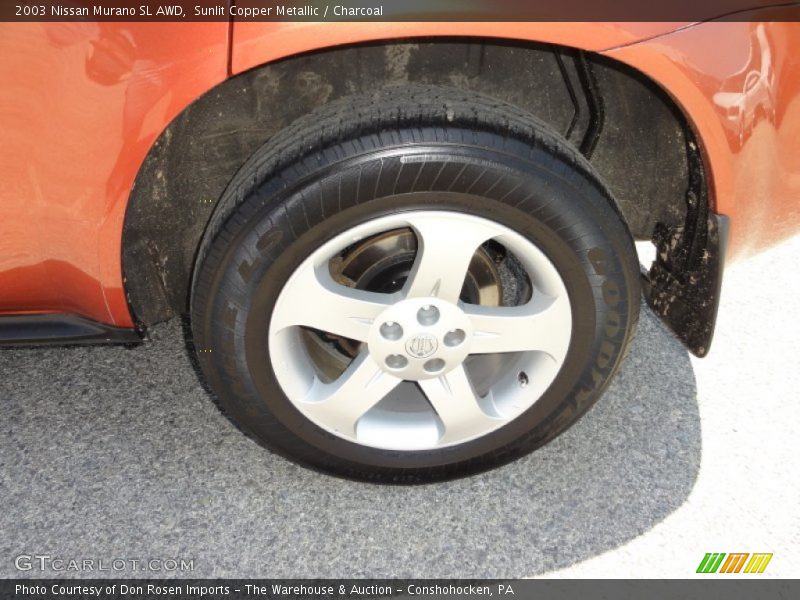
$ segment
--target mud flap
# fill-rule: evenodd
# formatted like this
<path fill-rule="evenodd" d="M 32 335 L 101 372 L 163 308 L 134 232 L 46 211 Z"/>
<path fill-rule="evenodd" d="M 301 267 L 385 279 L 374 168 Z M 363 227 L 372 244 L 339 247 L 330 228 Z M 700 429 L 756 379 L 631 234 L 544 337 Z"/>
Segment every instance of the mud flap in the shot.
<path fill-rule="evenodd" d="M 682 231 L 677 231 L 666 239 L 657 241 L 658 255 L 648 273 L 643 273 L 643 289 L 647 302 L 654 312 L 694 355 L 702 357 L 708 353 L 713 336 L 719 303 L 729 225 L 729 220 L 726 216 L 710 213 L 706 220 L 703 245 L 697 248 L 696 256 L 690 261 L 679 261 Z"/>
<path fill-rule="evenodd" d="M 719 303 L 729 229 L 729 217 L 713 213 L 709 207 L 705 170 L 697 143 L 690 136 L 686 147 L 690 178 L 685 198 L 686 210 L 684 224 L 679 227 L 668 227 L 660 223 L 656 226 L 652 240 L 657 249 L 656 258 L 648 272 L 643 273 L 643 292 L 650 307 L 691 352 L 700 357 L 707 355 L 713 336 Z"/>

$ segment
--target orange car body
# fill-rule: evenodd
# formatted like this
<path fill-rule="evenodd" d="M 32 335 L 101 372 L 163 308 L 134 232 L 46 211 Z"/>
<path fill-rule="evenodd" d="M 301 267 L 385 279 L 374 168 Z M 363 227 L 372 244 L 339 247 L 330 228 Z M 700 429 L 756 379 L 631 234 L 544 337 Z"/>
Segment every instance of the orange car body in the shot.
<path fill-rule="evenodd" d="M 800 229 L 800 24 L 787 22 L 625 23 L 239 23 L 213 22 L 177 23 L 71 23 L 0 23 L 0 265 L 0 314 L 69 313 L 117 327 L 132 328 L 135 318 L 127 304 L 121 256 L 125 211 L 138 173 L 151 147 L 173 119 L 196 99 L 236 73 L 295 54 L 340 45 L 411 37 L 472 36 L 553 43 L 601 53 L 646 74 L 673 98 L 693 128 L 706 164 L 712 210 L 731 219 L 728 259 L 757 251 Z"/>

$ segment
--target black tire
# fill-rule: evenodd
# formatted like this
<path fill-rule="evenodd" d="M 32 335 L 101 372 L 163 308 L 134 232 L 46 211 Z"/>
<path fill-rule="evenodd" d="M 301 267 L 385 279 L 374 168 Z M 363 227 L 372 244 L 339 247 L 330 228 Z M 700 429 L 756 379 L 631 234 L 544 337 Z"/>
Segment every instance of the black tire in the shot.
<path fill-rule="evenodd" d="M 235 176 L 221 200 L 199 250 L 191 297 L 191 324 L 199 361 L 222 410 L 244 431 L 269 448 L 300 463 L 345 476 L 383 482 L 413 482 L 452 477 L 491 468 L 534 450 L 568 428 L 598 399 L 621 362 L 637 323 L 639 307 L 639 269 L 632 238 L 613 200 L 586 160 L 567 142 L 529 114 L 485 96 L 441 87 L 404 86 L 335 102 L 296 122 L 260 148 Z M 285 281 L 310 251 L 347 228 L 385 213 L 431 207 L 474 214 L 497 221 L 535 242 L 557 268 L 567 288 L 572 306 L 573 333 L 565 362 L 553 384 L 531 408 L 500 429 L 467 443 L 433 450 L 406 452 L 382 450 L 350 442 L 324 431 L 303 416 L 285 396 L 271 368 L 266 338 L 271 309 Z M 497 184 L 505 175 L 515 184 Z"/>

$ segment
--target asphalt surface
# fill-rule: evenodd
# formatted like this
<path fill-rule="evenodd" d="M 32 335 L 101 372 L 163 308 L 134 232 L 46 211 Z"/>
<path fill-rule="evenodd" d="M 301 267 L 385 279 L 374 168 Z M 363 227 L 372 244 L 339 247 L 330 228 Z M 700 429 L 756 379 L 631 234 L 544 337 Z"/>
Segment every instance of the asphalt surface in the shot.
<path fill-rule="evenodd" d="M 800 236 L 776 248 L 730 267 L 725 276 L 722 299 L 715 337 L 709 357 L 690 360 L 697 386 L 697 401 L 702 429 L 701 468 L 688 498 L 681 506 L 645 534 L 612 551 L 548 575 L 560 577 L 682 577 L 695 576 L 696 569 L 706 552 L 765 552 L 775 554 L 764 573 L 755 577 L 800 577 L 800 469 L 798 465 L 798 433 L 800 429 L 800 279 L 797 275 L 797 258 L 800 253 Z M 672 399 L 665 393 L 660 400 L 668 403 Z"/>
<path fill-rule="evenodd" d="M 508 466 L 468 479 L 415 487 L 378 486 L 338 479 L 300 468 L 246 439 L 221 415 L 201 385 L 189 359 L 179 321 L 154 328 L 152 343 L 133 349 L 101 347 L 2 350 L 0 358 L 0 576 L 159 576 L 165 573 L 128 570 L 120 572 L 17 571 L 14 558 L 29 553 L 69 559 L 193 559 L 194 569 L 183 576 L 301 577 L 388 576 L 517 577 L 545 574 L 560 576 L 685 576 L 693 573 L 704 551 L 775 551 L 769 574 L 798 574 L 798 480 L 795 455 L 798 414 L 798 279 L 784 275 L 800 248 L 800 238 L 737 268 L 726 282 L 726 299 L 712 357 L 697 363 L 646 310 L 626 363 L 601 401 L 578 424 L 548 446 Z"/>

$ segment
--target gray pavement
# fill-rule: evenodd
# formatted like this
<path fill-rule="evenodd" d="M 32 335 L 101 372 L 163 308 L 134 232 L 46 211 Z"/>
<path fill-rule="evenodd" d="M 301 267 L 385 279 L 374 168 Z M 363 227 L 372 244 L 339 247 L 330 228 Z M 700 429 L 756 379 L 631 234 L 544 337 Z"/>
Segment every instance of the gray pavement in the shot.
<path fill-rule="evenodd" d="M 151 343 L 132 349 L 105 347 L 1 350 L 0 364 L 0 577 L 39 575 L 15 570 L 14 558 L 22 554 L 45 554 L 66 559 L 194 559 L 194 571 L 183 576 L 246 577 L 443 576 L 514 577 L 571 572 L 570 568 L 640 539 L 685 505 L 697 481 L 701 462 L 701 423 L 695 370 L 686 350 L 645 310 L 630 355 L 605 397 L 578 424 L 544 449 L 505 467 L 466 480 L 412 487 L 377 486 L 338 479 L 300 468 L 244 438 L 219 412 L 201 385 L 189 359 L 179 321 L 154 328 Z M 93 571 L 82 576 L 156 576 L 160 573 Z M 45 571 L 46 576 L 74 576 L 82 573 Z M 720 359 L 716 370 L 737 368 Z"/>

